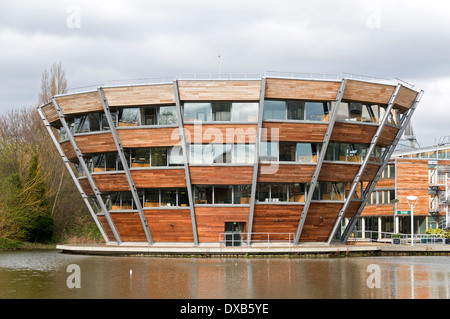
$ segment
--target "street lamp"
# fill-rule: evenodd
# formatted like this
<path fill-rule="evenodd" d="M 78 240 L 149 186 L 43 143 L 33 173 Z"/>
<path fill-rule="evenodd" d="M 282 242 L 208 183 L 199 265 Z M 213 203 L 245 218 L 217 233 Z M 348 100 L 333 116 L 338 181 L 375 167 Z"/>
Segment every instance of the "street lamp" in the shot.
<path fill-rule="evenodd" d="M 414 223 L 413 225 L 413 222 L 414 214 L 413 210 L 417 203 L 418 198 L 417 196 L 409 195 L 411 196 L 407 196 L 406 198 L 411 208 L 411 245 L 413 245 Z"/>
<path fill-rule="evenodd" d="M 398 226 L 396 214 L 396 210 L 397 204 L 399 201 L 399 200 L 395 198 L 391 200 L 390 203 L 393 204 L 393 210 L 394 216 L 393 214 L 394 231 L 396 233 L 398 233 Z"/>

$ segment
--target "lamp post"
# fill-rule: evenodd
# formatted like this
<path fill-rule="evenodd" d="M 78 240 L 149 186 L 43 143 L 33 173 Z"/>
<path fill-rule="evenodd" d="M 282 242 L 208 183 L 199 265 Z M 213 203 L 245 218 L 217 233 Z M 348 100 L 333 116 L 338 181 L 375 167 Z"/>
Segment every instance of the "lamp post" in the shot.
<path fill-rule="evenodd" d="M 407 201 L 411 208 L 411 245 L 413 245 L 414 225 L 413 223 L 414 213 L 414 207 L 416 206 L 418 198 L 419 197 L 411 195 L 406 197 Z"/>
<path fill-rule="evenodd" d="M 397 210 L 397 204 L 399 201 L 399 200 L 395 198 L 391 200 L 390 203 L 394 205 L 393 208 L 394 215 L 393 216 L 394 232 L 397 233 L 398 233 L 397 216 L 396 212 Z"/>

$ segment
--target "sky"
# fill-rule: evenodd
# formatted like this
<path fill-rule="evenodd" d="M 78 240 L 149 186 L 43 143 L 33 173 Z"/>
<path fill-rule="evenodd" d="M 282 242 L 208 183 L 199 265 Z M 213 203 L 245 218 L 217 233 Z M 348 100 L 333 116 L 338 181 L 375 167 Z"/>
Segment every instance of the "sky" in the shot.
<path fill-rule="evenodd" d="M 36 105 L 42 73 L 54 63 L 61 62 L 66 72 L 69 88 L 73 88 L 100 84 L 113 80 L 135 79 L 188 73 L 222 73 L 263 73 L 267 71 L 337 74 L 348 73 L 392 79 L 397 78 L 412 84 L 416 90 L 425 90 L 424 95 L 411 121 L 417 138 L 423 147 L 435 144 L 440 137 L 450 135 L 450 126 L 447 121 L 450 115 L 450 1 L 440 0 L 317 0 L 313 1 L 283 0 L 272 1 L 260 0 L 149 0 L 145 1 L 131 0 L 88 1 L 80 0 L 0 0 L 0 111 Z"/>

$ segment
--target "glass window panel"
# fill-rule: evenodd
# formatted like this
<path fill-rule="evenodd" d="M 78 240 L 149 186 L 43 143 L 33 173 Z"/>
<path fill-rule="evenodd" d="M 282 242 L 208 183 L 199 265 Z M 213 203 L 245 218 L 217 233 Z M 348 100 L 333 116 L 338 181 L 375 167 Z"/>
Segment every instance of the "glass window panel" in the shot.
<path fill-rule="evenodd" d="M 167 125 L 178 124 L 177 119 L 176 106 L 160 106 L 159 109 L 159 113 L 158 117 L 159 125 Z"/>
<path fill-rule="evenodd" d="M 132 196 L 131 192 L 121 192 L 121 209 L 133 209 L 133 203 Z"/>
<path fill-rule="evenodd" d="M 301 183 L 295 183 L 289 185 L 289 202 L 304 202 L 305 200 L 305 184 Z"/>
<path fill-rule="evenodd" d="M 389 177 L 391 178 L 395 178 L 395 164 L 391 164 L 393 165 L 389 165 L 390 175 Z"/>
<path fill-rule="evenodd" d="M 161 189 L 161 206 L 177 206 L 176 199 L 176 195 L 177 191 L 175 188 L 171 188 L 165 189 Z"/>
<path fill-rule="evenodd" d="M 110 209 L 114 210 L 118 210 L 121 209 L 121 196 L 120 192 L 114 192 L 116 193 L 112 193 L 109 197 Z"/>
<path fill-rule="evenodd" d="M 127 149 L 123 151 L 125 159 L 125 163 L 130 167 L 130 159 L 131 151 Z M 117 168 L 119 170 L 124 170 L 123 164 L 122 163 L 119 157 L 118 156 L 117 163 L 118 163 Z"/>
<path fill-rule="evenodd" d="M 259 103 L 232 103 L 231 120 L 237 122 L 257 122 L 258 115 Z"/>
<path fill-rule="evenodd" d="M 334 161 L 336 160 L 335 155 L 335 153 L 336 143 L 334 143 L 330 142 L 328 145 L 325 156 L 325 160 Z"/>
<path fill-rule="evenodd" d="M 215 121 L 230 121 L 231 119 L 231 103 L 229 102 L 214 102 L 211 104 L 212 110 L 212 120 Z"/>
<path fill-rule="evenodd" d="M 362 114 L 362 110 L 363 106 L 362 103 L 359 103 L 351 102 L 349 106 L 349 120 L 352 121 L 361 121 Z"/>
<path fill-rule="evenodd" d="M 272 119 L 285 120 L 286 118 L 286 102 L 284 101 L 264 100 L 264 104 L 263 119 Z"/>
<path fill-rule="evenodd" d="M 209 103 L 184 103 L 184 120 L 187 121 L 196 121 L 194 120 L 203 121 L 211 121 L 211 104 Z"/>
<path fill-rule="evenodd" d="M 232 186 L 230 185 L 218 185 L 214 186 L 214 204 L 232 204 Z"/>
<path fill-rule="evenodd" d="M 168 158 L 169 166 L 181 166 L 184 164 L 183 151 L 181 146 L 175 146 L 173 147 L 168 149 Z"/>
<path fill-rule="evenodd" d="M 194 198 L 195 204 L 212 204 L 212 186 L 207 186 L 197 185 L 195 186 L 194 187 Z"/>
<path fill-rule="evenodd" d="M 159 189 L 156 189 L 153 188 L 149 189 L 145 189 L 144 196 L 145 200 L 144 207 L 158 207 L 160 206 L 159 201 Z"/>
<path fill-rule="evenodd" d="M 304 120 L 305 104 L 306 103 L 302 101 L 298 101 L 290 100 L 288 101 L 287 102 L 287 119 L 300 120 Z"/>
<path fill-rule="evenodd" d="M 155 106 L 149 106 L 151 107 L 147 107 L 141 108 L 142 124 L 145 125 L 156 125 L 157 123 L 157 116 L 156 111 L 157 113 L 157 107 Z"/>
<path fill-rule="evenodd" d="M 101 130 L 104 131 L 108 131 L 111 129 L 109 125 L 109 123 L 104 113 L 101 113 L 100 119 L 101 125 Z M 111 110 L 110 112 L 114 125 L 116 125 L 117 116 L 117 112 L 115 110 Z"/>
<path fill-rule="evenodd" d="M 253 144 L 234 144 L 233 151 L 233 163 L 245 164 L 248 163 L 254 163 L 255 151 L 255 145 Z"/>
<path fill-rule="evenodd" d="M 336 116 L 336 120 L 348 120 L 349 118 L 349 103 L 345 102 L 341 102 L 339 105 L 339 108 Z"/>
<path fill-rule="evenodd" d="M 112 153 L 105 153 L 105 159 L 106 167 L 106 171 L 115 171 L 117 167 L 117 161 L 118 153 L 114 152 Z"/>
<path fill-rule="evenodd" d="M 167 148 L 152 148 L 151 151 L 151 165 L 152 167 L 163 166 L 167 166 Z"/>
<path fill-rule="evenodd" d="M 259 202 L 269 202 L 270 200 L 270 184 L 268 183 L 258 183 L 257 188 L 257 193 L 258 198 L 257 198 Z"/>
<path fill-rule="evenodd" d="M 100 113 L 96 112 L 94 113 L 90 113 L 88 114 L 89 128 L 91 132 L 96 131 L 100 131 Z"/>
<path fill-rule="evenodd" d="M 362 119 L 360 119 L 364 122 L 377 123 L 377 119 L 375 114 L 377 111 L 377 106 L 365 105 L 363 105 L 362 112 Z"/>
<path fill-rule="evenodd" d="M 233 189 L 234 196 L 234 204 L 250 204 L 251 192 L 251 185 L 235 185 L 233 186 L 234 190 Z"/>
<path fill-rule="evenodd" d="M 305 120 L 314 121 L 328 121 L 329 107 L 329 103 L 327 102 L 305 102 Z"/>
<path fill-rule="evenodd" d="M 284 202 L 288 201 L 288 193 L 287 184 L 283 183 L 277 183 L 275 184 L 271 184 L 271 201 L 274 202 Z"/>
<path fill-rule="evenodd" d="M 80 133 L 89 132 L 89 121 L 87 115 L 81 115 L 83 116 L 79 116 L 75 117 L 75 133 Z"/>
<path fill-rule="evenodd" d="M 317 160 L 317 146 L 316 144 L 306 143 L 298 143 L 296 144 L 297 152 L 297 161 L 302 162 L 316 162 Z"/>
<path fill-rule="evenodd" d="M 104 172 L 105 170 L 105 154 L 100 154 L 92 157 L 93 165 L 93 171 L 96 172 Z"/>
<path fill-rule="evenodd" d="M 232 145 L 230 144 L 214 144 L 213 146 L 212 144 L 213 156 L 213 162 L 216 163 L 231 163 L 231 159 Z"/>
<path fill-rule="evenodd" d="M 139 148 L 135 149 L 131 149 L 131 167 L 150 167 L 150 155 L 151 149 L 149 148 Z"/>
<path fill-rule="evenodd" d="M 295 161 L 296 159 L 296 143 L 292 142 L 280 142 L 279 145 L 279 160 L 282 161 Z"/>
<path fill-rule="evenodd" d="M 182 188 L 178 189 L 178 206 L 185 207 L 189 206 L 189 200 L 187 190 L 186 188 Z"/>
<path fill-rule="evenodd" d="M 278 154 L 279 156 L 278 147 L 278 143 L 276 142 L 261 142 L 260 145 L 260 160 L 265 161 L 278 161 Z"/>
<path fill-rule="evenodd" d="M 138 126 L 140 123 L 140 109 L 138 108 L 122 108 L 124 109 L 119 109 L 118 114 L 118 126 Z"/>

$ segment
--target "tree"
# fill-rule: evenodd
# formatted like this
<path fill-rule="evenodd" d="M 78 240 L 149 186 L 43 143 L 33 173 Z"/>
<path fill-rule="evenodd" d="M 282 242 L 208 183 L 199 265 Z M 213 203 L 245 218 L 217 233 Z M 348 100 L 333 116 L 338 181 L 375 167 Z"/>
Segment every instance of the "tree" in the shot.
<path fill-rule="evenodd" d="M 52 97 L 59 94 L 63 94 L 67 93 L 67 82 L 66 75 L 61 62 L 53 64 L 50 69 L 50 74 L 46 69 L 42 75 L 41 84 L 41 88 L 38 96 L 39 98 L 39 105 L 42 105 L 48 103 Z"/>

